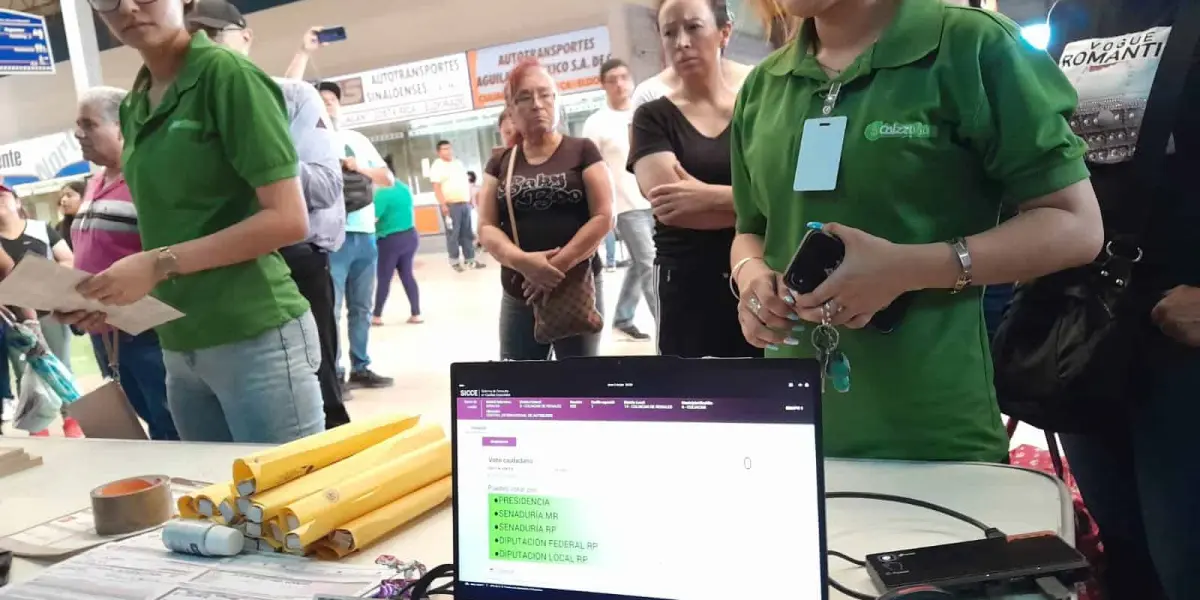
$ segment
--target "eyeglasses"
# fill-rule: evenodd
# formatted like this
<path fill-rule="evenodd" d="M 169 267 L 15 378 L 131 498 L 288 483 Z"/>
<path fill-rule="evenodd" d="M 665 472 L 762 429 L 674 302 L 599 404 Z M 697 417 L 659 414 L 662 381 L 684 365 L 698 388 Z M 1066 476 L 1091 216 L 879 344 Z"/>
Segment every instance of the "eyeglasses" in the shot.
<path fill-rule="evenodd" d="M 555 98 L 555 93 L 550 90 L 541 90 L 535 93 L 523 92 L 515 96 L 514 103 L 521 106 L 532 106 L 535 100 L 539 101 L 545 104 L 549 104 L 553 102 Z"/>
<path fill-rule="evenodd" d="M 97 12 L 106 13 L 116 11 L 123 0 L 88 0 L 90 6 Z M 133 0 L 136 4 L 143 5 L 152 4 L 158 0 Z"/>

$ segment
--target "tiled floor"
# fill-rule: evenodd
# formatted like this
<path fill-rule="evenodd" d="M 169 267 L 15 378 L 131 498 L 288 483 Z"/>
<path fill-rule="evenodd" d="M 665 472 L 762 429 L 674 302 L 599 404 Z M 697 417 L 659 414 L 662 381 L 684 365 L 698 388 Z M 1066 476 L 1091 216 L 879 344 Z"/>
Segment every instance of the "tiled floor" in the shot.
<path fill-rule="evenodd" d="M 347 403 L 352 418 L 360 418 L 391 411 L 418 413 L 447 426 L 449 421 L 449 364 L 453 362 L 495 360 L 498 356 L 497 321 L 499 306 L 498 266 L 493 262 L 487 269 L 456 274 L 438 253 L 421 253 L 417 261 L 417 275 L 421 288 L 421 301 L 425 323 L 416 325 L 406 324 L 409 308 L 398 280 L 394 284 L 384 317 L 385 325 L 372 328 L 369 349 L 373 370 L 396 379 L 394 388 L 379 390 L 355 390 Z M 621 334 L 606 330 L 601 348 L 605 355 L 652 355 L 656 349 L 652 341 L 634 341 Z M 605 296 L 610 313 L 615 304 L 624 271 L 604 275 Z M 1030 427 L 1021 427 L 1015 442 L 1046 446 L 1041 432 Z M 653 333 L 654 325 L 647 306 L 642 302 L 635 322 L 644 331 Z M 90 389 L 101 382 L 94 376 L 80 380 L 81 388 Z"/>

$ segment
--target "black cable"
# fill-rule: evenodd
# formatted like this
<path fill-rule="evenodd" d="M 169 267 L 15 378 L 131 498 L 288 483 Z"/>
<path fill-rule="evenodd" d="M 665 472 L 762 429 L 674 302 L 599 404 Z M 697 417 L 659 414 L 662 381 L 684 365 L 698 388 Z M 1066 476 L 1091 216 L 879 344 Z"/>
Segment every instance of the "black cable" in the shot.
<path fill-rule="evenodd" d="M 845 561 L 860 567 L 866 567 L 866 562 L 860 559 L 856 559 L 836 550 L 830 550 L 826 553 L 832 557 L 838 558 Z"/>
<path fill-rule="evenodd" d="M 826 499 L 860 499 L 903 504 L 937 512 L 976 527 L 984 533 L 986 538 L 1004 537 L 1003 533 L 999 530 L 960 512 L 929 502 L 917 499 L 894 495 L 865 492 L 830 492 L 826 494 Z"/>
<path fill-rule="evenodd" d="M 852 598 L 860 600 L 877 600 L 878 596 L 864 594 L 846 587 L 830 577 L 828 581 L 829 586 L 841 593 Z"/>

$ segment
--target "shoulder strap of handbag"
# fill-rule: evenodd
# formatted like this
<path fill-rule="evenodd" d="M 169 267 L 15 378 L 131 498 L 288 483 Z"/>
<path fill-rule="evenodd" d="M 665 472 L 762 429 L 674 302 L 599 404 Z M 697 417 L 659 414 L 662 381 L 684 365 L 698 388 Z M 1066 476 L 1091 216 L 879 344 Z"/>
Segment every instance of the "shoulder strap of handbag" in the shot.
<path fill-rule="evenodd" d="M 1178 121 L 1184 91 L 1200 42 L 1200 1 L 1180 0 L 1180 5 L 1147 100 L 1133 164 L 1138 189 L 1149 190 L 1158 187 L 1163 177 L 1164 164 L 1172 133 Z M 1136 202 L 1125 216 L 1132 232 L 1139 243 L 1151 219 L 1154 202 L 1144 200 L 1151 198 L 1153 194 L 1147 194 L 1142 201 Z"/>
<path fill-rule="evenodd" d="M 505 194 L 512 234 L 514 244 L 519 248 L 521 247 L 518 230 L 516 217 L 512 195 L 512 185 L 513 173 L 515 166 L 516 155 L 519 150 L 519 144 L 512 147 L 507 167 L 505 183 Z"/>

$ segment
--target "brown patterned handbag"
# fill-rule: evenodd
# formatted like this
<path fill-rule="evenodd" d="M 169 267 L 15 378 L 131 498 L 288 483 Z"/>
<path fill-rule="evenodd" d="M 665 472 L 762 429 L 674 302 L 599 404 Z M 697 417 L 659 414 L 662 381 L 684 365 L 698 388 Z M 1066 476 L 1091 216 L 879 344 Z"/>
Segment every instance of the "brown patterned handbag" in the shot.
<path fill-rule="evenodd" d="M 584 260 L 568 271 L 563 281 L 546 297 L 534 305 L 534 336 L 537 342 L 545 344 L 576 336 L 599 333 L 602 329 L 604 321 L 596 306 L 596 281 L 591 266 L 591 260 Z M 510 153 L 505 183 L 505 193 L 514 245 L 521 247 L 512 195 L 512 181 L 516 155 L 520 148 L 518 144 Z"/>

